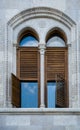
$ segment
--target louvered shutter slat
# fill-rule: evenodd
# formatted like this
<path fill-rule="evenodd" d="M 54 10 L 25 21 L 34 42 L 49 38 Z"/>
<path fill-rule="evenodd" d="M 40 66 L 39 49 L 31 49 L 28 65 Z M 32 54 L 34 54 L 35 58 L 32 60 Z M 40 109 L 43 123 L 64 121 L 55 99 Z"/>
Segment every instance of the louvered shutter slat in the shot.
<path fill-rule="evenodd" d="M 23 78 L 27 78 L 25 79 L 32 78 L 37 78 L 37 52 L 36 52 L 31 51 L 33 52 L 29 51 L 31 52 L 28 51 L 24 52 L 24 51 L 20 53 L 20 77 Z"/>
<path fill-rule="evenodd" d="M 61 50 L 62 51 L 58 50 L 52 49 L 47 49 L 46 56 L 47 54 L 47 79 L 51 80 L 50 79 L 56 80 L 55 79 L 55 74 L 58 73 L 63 73 L 64 75 L 65 71 L 65 61 L 64 63 L 65 59 L 65 52 Z"/>
<path fill-rule="evenodd" d="M 18 70 L 18 76 L 19 76 L 21 80 L 37 80 L 38 78 L 38 53 L 37 48 L 31 48 L 33 49 L 29 48 L 19 48 L 18 53 L 19 56 L 20 54 L 20 57 L 18 65 L 19 69 Z"/>

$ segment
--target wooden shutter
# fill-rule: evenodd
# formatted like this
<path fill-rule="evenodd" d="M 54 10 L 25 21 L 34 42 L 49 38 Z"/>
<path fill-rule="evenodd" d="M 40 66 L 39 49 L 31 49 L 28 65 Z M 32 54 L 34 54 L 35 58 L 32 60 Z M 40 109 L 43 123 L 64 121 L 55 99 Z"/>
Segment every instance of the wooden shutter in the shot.
<path fill-rule="evenodd" d="M 65 97 L 65 86 L 66 88 L 65 83 L 64 76 L 60 74 L 55 75 L 57 76 L 56 87 L 56 107 L 65 107 L 66 106 L 65 102 L 66 104 Z"/>
<path fill-rule="evenodd" d="M 37 80 L 38 76 L 38 52 L 36 48 L 31 48 L 33 49 L 29 48 L 20 48 L 18 51 L 18 56 L 19 54 L 18 58 L 19 56 L 18 63 L 18 76 L 19 76 L 21 80 Z"/>
<path fill-rule="evenodd" d="M 65 73 L 65 50 L 63 49 L 55 48 L 51 49 L 53 48 L 48 48 L 46 52 L 46 60 L 47 74 L 47 80 L 55 80 L 56 78 L 56 74 L 60 73 L 64 75 Z"/>
<path fill-rule="evenodd" d="M 20 82 L 18 78 L 14 75 L 12 73 L 12 104 L 17 107 L 20 107 L 21 105 L 21 91 Z"/>
<path fill-rule="evenodd" d="M 66 53 L 67 49 L 65 48 L 50 48 L 48 47 L 46 51 L 46 82 L 50 81 L 54 81 L 57 82 L 57 89 L 56 98 L 57 106 L 60 107 L 64 107 L 68 106 L 66 104 L 67 97 L 66 94 L 67 96 L 66 92 L 67 93 L 66 89 L 67 85 L 66 87 L 65 82 L 67 82 L 67 63 L 66 59 L 67 61 Z M 62 79 L 59 78 L 63 77 L 62 78 Z M 65 85 L 60 85 L 63 84 Z M 63 81 L 64 79 L 64 83 Z"/>
<path fill-rule="evenodd" d="M 26 81 L 24 82 L 31 81 L 29 82 L 36 81 L 38 82 L 38 105 L 40 105 L 40 79 L 39 74 L 40 70 L 39 72 L 40 67 L 39 58 L 40 60 L 38 48 L 36 47 L 19 47 L 17 50 L 17 75 L 22 83 L 23 82 Z"/>

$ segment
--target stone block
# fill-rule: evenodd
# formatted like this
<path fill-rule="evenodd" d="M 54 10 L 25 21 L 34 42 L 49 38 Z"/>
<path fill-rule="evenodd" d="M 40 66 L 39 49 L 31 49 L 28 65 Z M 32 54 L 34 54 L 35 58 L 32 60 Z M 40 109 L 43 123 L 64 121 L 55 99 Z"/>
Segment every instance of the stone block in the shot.
<path fill-rule="evenodd" d="M 6 116 L 4 115 L 0 115 L 0 127 L 3 126 L 5 126 L 6 122 Z M 1 130 L 1 129 L 0 128 L 0 130 Z"/>
<path fill-rule="evenodd" d="M 73 125 L 73 126 L 77 125 L 77 116 L 73 116 L 72 114 L 72 116 L 68 115 L 63 116 L 65 115 L 57 115 L 53 117 L 55 118 L 54 119 L 53 124 L 57 126 L 69 126 Z"/>
<path fill-rule="evenodd" d="M 65 126 L 56 126 L 53 125 L 44 127 L 43 128 L 42 130 L 65 130 Z"/>
<path fill-rule="evenodd" d="M 13 127 L 7 126 L 0 126 L 0 130 L 18 130 L 18 127 L 17 127 L 11 126 Z"/>
<path fill-rule="evenodd" d="M 14 115 L 12 116 L 7 116 L 6 119 L 6 126 L 26 126 L 30 125 L 30 116 L 21 115 L 19 116 Z"/>
<path fill-rule="evenodd" d="M 31 117 L 31 125 L 34 125 L 39 126 L 37 125 L 47 126 L 48 124 L 48 126 L 52 124 L 54 123 L 52 123 L 53 121 L 53 116 L 49 115 L 51 116 L 47 115 L 48 116 L 40 115 L 35 116 L 37 115 Z"/>

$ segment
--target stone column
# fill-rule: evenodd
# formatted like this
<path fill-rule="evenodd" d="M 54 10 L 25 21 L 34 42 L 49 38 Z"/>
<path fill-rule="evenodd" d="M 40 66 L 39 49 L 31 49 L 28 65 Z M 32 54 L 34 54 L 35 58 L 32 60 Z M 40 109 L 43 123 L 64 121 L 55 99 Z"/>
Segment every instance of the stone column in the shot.
<path fill-rule="evenodd" d="M 43 44 L 39 44 L 40 56 L 40 100 L 41 102 L 40 107 L 43 108 L 45 107 L 44 98 L 44 59 L 45 49 L 45 45 Z"/>

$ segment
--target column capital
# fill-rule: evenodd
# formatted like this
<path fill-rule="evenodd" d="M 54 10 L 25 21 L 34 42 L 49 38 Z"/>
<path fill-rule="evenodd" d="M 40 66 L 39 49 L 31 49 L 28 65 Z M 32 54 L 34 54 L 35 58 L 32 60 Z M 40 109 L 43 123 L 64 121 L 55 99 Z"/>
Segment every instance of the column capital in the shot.
<path fill-rule="evenodd" d="M 39 44 L 38 49 L 39 47 L 40 53 L 41 54 L 43 55 L 45 51 L 46 47 L 45 44 Z"/>

